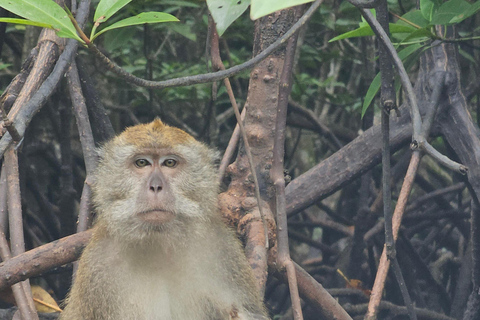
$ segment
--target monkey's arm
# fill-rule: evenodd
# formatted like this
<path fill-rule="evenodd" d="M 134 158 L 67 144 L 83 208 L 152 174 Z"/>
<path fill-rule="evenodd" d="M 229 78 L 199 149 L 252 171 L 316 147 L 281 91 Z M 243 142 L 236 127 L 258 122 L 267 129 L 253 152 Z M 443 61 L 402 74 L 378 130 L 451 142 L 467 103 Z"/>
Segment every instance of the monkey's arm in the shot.
<path fill-rule="evenodd" d="M 109 320 L 120 319 L 116 315 L 116 307 L 123 302 L 119 301 L 121 295 L 117 291 L 116 282 L 112 279 L 118 279 L 118 271 L 116 267 L 115 255 L 108 241 L 97 238 L 86 247 L 82 255 L 76 275 L 76 280 L 67 299 L 67 305 L 61 315 L 60 320 Z"/>

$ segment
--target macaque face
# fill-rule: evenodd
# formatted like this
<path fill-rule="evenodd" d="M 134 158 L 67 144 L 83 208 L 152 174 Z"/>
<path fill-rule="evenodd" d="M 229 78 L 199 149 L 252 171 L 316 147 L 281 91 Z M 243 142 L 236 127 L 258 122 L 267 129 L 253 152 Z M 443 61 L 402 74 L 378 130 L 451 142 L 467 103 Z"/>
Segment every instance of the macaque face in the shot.
<path fill-rule="evenodd" d="M 132 159 L 130 169 L 132 172 L 143 185 L 144 191 L 141 186 L 138 194 L 136 215 L 140 220 L 153 225 L 161 225 L 174 219 L 176 213 L 174 197 L 172 190 L 172 182 L 178 175 L 185 165 L 185 159 L 177 155 L 159 151 L 161 152 L 150 152 L 135 155 Z"/>
<path fill-rule="evenodd" d="M 150 124 L 132 127 L 104 146 L 102 158 L 95 176 L 94 190 L 94 200 L 100 219 L 106 220 L 112 232 L 120 231 L 134 238 L 141 238 L 153 232 L 161 232 L 178 231 L 182 224 L 205 218 L 211 213 L 212 203 L 216 203 L 216 174 L 213 164 L 212 151 L 181 130 L 154 122 Z"/>

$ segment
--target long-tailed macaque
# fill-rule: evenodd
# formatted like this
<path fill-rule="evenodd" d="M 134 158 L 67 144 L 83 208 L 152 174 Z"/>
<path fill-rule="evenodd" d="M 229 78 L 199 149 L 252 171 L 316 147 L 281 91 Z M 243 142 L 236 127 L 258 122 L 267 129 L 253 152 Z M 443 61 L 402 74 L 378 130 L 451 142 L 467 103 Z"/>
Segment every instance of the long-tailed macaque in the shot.
<path fill-rule="evenodd" d="M 64 320 L 134 320 L 226 320 L 267 319 L 263 304 L 250 269 L 238 240 L 234 234 L 223 222 L 217 208 L 217 178 L 214 166 L 215 152 L 180 129 L 168 126 L 157 119 L 151 123 L 128 128 L 100 150 L 101 158 L 95 177 L 93 188 L 93 201 L 98 215 L 92 239 L 85 249 L 80 260 L 75 282 L 67 299 L 67 305 L 60 318 Z"/>

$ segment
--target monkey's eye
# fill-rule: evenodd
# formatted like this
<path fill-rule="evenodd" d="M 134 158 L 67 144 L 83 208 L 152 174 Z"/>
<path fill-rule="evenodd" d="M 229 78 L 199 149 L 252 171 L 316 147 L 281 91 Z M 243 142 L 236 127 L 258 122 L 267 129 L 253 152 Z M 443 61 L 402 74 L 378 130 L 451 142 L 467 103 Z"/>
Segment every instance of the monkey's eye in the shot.
<path fill-rule="evenodd" d="M 135 165 L 139 168 L 145 167 L 151 164 L 150 163 L 148 160 L 144 159 L 138 159 L 135 161 Z"/>
<path fill-rule="evenodd" d="M 164 166 L 173 168 L 174 167 L 177 165 L 177 161 L 174 159 L 166 159 L 163 163 Z"/>

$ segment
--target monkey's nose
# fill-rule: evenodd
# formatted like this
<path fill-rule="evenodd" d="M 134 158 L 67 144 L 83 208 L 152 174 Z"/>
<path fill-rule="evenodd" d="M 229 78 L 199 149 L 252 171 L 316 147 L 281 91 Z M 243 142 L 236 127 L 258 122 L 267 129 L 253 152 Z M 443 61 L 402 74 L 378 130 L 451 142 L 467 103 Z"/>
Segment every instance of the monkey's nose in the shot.
<path fill-rule="evenodd" d="M 163 190 L 163 182 L 162 177 L 156 174 L 154 174 L 150 177 L 149 182 L 149 190 L 153 192 L 153 193 L 157 193 Z"/>
<path fill-rule="evenodd" d="M 162 186 L 158 185 L 150 185 L 150 190 L 154 192 L 155 193 L 160 192 L 162 190 Z"/>

